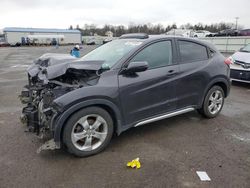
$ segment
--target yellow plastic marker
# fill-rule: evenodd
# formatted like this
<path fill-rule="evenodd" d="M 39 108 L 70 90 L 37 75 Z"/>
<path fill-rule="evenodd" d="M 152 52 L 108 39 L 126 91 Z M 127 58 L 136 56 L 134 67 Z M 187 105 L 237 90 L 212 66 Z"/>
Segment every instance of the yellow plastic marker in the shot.
<path fill-rule="evenodd" d="M 129 167 L 139 169 L 141 166 L 139 159 L 140 158 L 137 158 L 127 163 L 127 167 Z"/>

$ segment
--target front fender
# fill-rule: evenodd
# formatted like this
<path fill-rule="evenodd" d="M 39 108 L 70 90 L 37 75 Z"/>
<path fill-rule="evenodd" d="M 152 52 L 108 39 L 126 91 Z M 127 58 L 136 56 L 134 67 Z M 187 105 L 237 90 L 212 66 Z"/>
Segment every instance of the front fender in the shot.
<path fill-rule="evenodd" d="M 89 106 L 98 105 L 103 105 L 109 107 L 114 112 L 116 121 L 115 123 L 116 125 L 116 130 L 117 134 L 120 134 L 122 131 L 122 126 L 121 128 L 122 122 L 122 118 L 121 113 L 118 107 L 112 102 L 105 99 L 90 99 L 92 100 L 83 101 L 78 103 L 71 106 L 66 110 L 59 115 L 58 116 L 56 119 L 55 117 L 53 121 L 52 119 L 51 126 L 52 130 L 54 133 L 54 140 L 58 148 L 59 147 L 60 149 L 61 145 L 61 135 L 63 128 L 64 125 L 68 118 L 75 112 L 81 109 Z"/>

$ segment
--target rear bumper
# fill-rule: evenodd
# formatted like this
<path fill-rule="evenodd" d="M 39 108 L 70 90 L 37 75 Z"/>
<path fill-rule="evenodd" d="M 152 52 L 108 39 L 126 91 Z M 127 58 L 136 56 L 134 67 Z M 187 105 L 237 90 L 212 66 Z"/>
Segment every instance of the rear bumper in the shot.
<path fill-rule="evenodd" d="M 231 69 L 230 74 L 230 76 L 231 80 L 243 82 L 250 83 L 250 71 L 246 70 L 241 70 Z"/>

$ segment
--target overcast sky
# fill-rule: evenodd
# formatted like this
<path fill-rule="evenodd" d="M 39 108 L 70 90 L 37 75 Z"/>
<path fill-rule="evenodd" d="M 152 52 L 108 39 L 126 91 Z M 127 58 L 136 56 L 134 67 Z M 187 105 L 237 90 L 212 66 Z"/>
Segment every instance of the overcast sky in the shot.
<path fill-rule="evenodd" d="M 235 23 L 235 17 L 239 17 L 239 24 L 244 26 L 246 28 L 250 28 L 250 0 L 239 0 L 235 1 L 225 0 L 0 0 L 0 28 L 9 27 L 27 27 L 50 28 L 68 28 L 71 24 L 75 27 L 78 23 L 81 28 L 86 24 L 95 24 L 99 26 L 106 24 L 120 25 L 119 24 L 127 25 L 130 23 L 140 24 L 149 22 L 155 24 L 160 23 L 164 25 L 175 23 L 179 26 L 188 22 L 193 24 L 200 22 L 207 24 L 219 22 L 231 22 Z"/>

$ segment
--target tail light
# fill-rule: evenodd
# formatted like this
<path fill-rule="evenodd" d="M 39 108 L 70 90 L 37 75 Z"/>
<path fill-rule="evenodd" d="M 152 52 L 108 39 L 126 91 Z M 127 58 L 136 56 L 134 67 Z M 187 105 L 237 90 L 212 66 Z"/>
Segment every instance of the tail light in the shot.
<path fill-rule="evenodd" d="M 234 63 L 234 61 L 232 57 L 231 56 L 229 57 L 226 59 L 225 59 L 224 63 L 229 66 Z"/>

